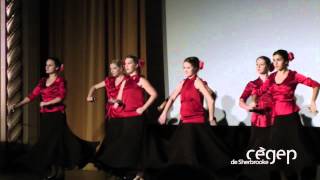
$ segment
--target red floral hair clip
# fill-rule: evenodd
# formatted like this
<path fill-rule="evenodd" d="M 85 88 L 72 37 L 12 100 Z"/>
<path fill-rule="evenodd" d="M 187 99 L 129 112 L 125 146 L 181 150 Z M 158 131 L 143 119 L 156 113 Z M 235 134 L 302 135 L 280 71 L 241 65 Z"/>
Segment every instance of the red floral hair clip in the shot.
<path fill-rule="evenodd" d="M 139 59 L 138 62 L 138 66 L 141 68 L 143 68 L 145 64 L 145 61 L 143 59 Z"/>
<path fill-rule="evenodd" d="M 204 67 L 204 63 L 201 59 L 199 62 L 199 68 L 201 71 Z"/>
<path fill-rule="evenodd" d="M 59 72 L 63 72 L 64 70 L 64 64 L 61 64 L 59 70 Z"/>
<path fill-rule="evenodd" d="M 288 60 L 291 61 L 295 58 L 293 53 L 291 52 L 289 52 L 288 55 Z"/>

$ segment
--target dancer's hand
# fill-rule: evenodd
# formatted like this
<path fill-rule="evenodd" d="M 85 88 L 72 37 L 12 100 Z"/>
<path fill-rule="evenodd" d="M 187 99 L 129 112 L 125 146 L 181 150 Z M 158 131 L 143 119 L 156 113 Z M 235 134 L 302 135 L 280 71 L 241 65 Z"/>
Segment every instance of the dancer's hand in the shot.
<path fill-rule="evenodd" d="M 315 102 L 311 102 L 309 108 L 310 112 L 314 113 L 318 113 L 317 107 Z"/>
<path fill-rule="evenodd" d="M 217 125 L 216 122 L 216 118 L 214 117 L 213 119 L 209 119 L 209 124 L 212 126 L 216 126 Z"/>
<path fill-rule="evenodd" d="M 87 101 L 90 102 L 95 102 L 95 97 L 87 97 Z"/>
<path fill-rule="evenodd" d="M 11 113 L 15 112 L 16 106 L 16 104 L 14 104 L 10 106 L 9 109 L 9 113 Z"/>
<path fill-rule="evenodd" d="M 137 108 L 136 112 L 139 114 L 144 114 L 142 113 L 146 110 L 142 107 L 138 108 Z"/>
<path fill-rule="evenodd" d="M 116 99 L 110 98 L 109 100 L 108 98 L 108 103 L 114 104 L 115 102 L 116 104 Z"/>
<path fill-rule="evenodd" d="M 116 103 L 120 106 L 124 105 L 123 101 L 119 99 L 115 99 L 114 102 L 115 103 Z"/>
<path fill-rule="evenodd" d="M 47 103 L 42 101 L 41 103 L 40 101 L 40 106 L 41 108 L 48 105 Z"/>
<path fill-rule="evenodd" d="M 248 106 L 248 111 L 255 109 L 257 106 L 256 102 L 251 102 Z"/>
<path fill-rule="evenodd" d="M 166 120 L 166 114 L 164 114 L 162 113 L 158 119 L 158 121 L 161 125 L 165 124 Z"/>
<path fill-rule="evenodd" d="M 113 108 L 116 109 L 120 106 L 119 105 L 116 101 L 113 105 Z"/>

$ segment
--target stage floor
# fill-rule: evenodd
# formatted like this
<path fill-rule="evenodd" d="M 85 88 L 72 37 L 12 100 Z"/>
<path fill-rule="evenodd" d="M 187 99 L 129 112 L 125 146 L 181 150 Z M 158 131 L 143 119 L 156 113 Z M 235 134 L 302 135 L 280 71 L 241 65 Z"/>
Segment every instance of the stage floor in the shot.
<path fill-rule="evenodd" d="M 110 176 L 102 171 L 88 171 L 78 170 L 74 170 L 72 171 L 66 171 L 64 180 L 116 180 L 116 178 Z M 29 180 L 39 180 L 42 178 L 35 176 L 37 175 L 29 174 L 5 174 L 1 175 L 0 173 L 0 180 L 22 180 L 20 179 Z"/>
<path fill-rule="evenodd" d="M 63 180 L 120 180 L 120 178 L 117 178 L 113 176 L 111 176 L 106 173 L 102 171 L 95 171 L 77 170 L 73 170 L 71 171 L 66 171 L 65 176 Z M 0 180 L 22 180 L 20 179 L 27 180 L 41 180 L 41 178 L 35 175 L 29 174 L 0 174 Z M 270 178 L 266 173 L 261 179 L 261 174 L 257 174 L 250 177 L 251 178 L 245 177 L 247 178 L 243 177 L 231 178 L 232 177 L 226 178 L 222 178 L 225 180 L 256 180 L 255 176 L 258 176 L 260 180 L 270 180 Z M 320 167 L 318 167 L 317 175 L 315 180 L 320 180 Z M 285 180 L 285 178 L 281 178 L 281 180 Z"/>

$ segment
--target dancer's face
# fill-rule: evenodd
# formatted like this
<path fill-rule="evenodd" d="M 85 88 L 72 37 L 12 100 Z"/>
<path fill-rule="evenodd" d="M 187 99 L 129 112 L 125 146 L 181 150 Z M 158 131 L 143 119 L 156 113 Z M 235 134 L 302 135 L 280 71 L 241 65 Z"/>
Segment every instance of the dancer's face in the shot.
<path fill-rule="evenodd" d="M 51 74 L 56 73 L 59 69 L 56 65 L 54 61 L 50 59 L 49 58 L 46 62 L 46 64 L 45 69 L 47 74 Z"/>
<path fill-rule="evenodd" d="M 268 72 L 268 68 L 266 63 L 265 60 L 264 60 L 260 58 L 256 60 L 256 69 L 258 74 L 267 74 Z"/>
<path fill-rule="evenodd" d="M 110 69 L 111 75 L 114 77 L 116 77 L 122 74 L 122 67 L 120 67 L 114 63 L 111 63 L 109 67 Z"/>
<path fill-rule="evenodd" d="M 288 62 L 285 61 L 283 57 L 277 54 L 273 56 L 273 64 L 275 68 L 277 71 L 282 70 L 287 68 Z"/>
<path fill-rule="evenodd" d="M 184 62 L 183 64 L 183 68 L 185 76 L 190 77 L 194 75 L 195 73 L 195 68 L 188 62 Z"/>
<path fill-rule="evenodd" d="M 130 75 L 131 74 L 135 72 L 137 70 L 138 66 L 134 61 L 132 58 L 126 58 L 125 61 L 125 69 L 126 73 Z"/>

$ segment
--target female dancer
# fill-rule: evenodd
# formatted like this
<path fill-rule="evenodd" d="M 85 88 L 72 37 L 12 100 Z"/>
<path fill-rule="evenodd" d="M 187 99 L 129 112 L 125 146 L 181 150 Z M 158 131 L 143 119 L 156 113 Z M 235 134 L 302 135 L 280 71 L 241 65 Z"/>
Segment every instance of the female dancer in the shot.
<path fill-rule="evenodd" d="M 293 149 L 296 151 L 297 155 L 296 159 L 287 164 L 284 158 L 277 163 L 280 168 L 289 176 L 294 175 L 292 169 L 300 170 L 304 167 L 313 163 L 313 158 L 307 143 L 307 139 L 302 131 L 302 126 L 299 114 L 299 108 L 296 103 L 294 93 L 298 84 L 303 84 L 312 88 L 313 92 L 310 105 L 310 112 L 317 112 L 316 101 L 319 91 L 320 84 L 317 82 L 295 71 L 288 69 L 289 64 L 294 58 L 293 53 L 289 53 L 285 50 L 278 50 L 273 53 L 273 63 L 277 72 L 272 73 L 260 88 L 254 90 L 253 94 L 259 96 L 268 91 L 272 95 L 273 101 L 273 109 L 274 123 L 271 134 L 271 140 L 274 148 L 278 150 L 280 149 L 289 150 Z"/>
<path fill-rule="evenodd" d="M 256 59 L 256 69 L 259 76 L 256 80 L 249 82 L 246 86 L 240 98 L 239 104 L 241 108 L 252 112 L 251 119 L 251 134 L 249 142 L 249 148 L 259 148 L 260 146 L 265 148 L 270 140 L 269 138 L 270 128 L 269 128 L 272 124 L 272 98 L 270 94 L 266 93 L 258 97 L 256 97 L 257 105 L 254 103 L 250 104 L 246 104 L 247 99 L 251 96 L 254 88 L 259 88 L 268 77 L 268 73 L 273 71 L 274 67 L 269 58 L 265 56 L 261 56 Z"/>
<path fill-rule="evenodd" d="M 188 166 L 190 167 L 203 169 L 211 171 L 224 167 L 230 162 L 223 145 L 214 135 L 210 127 L 206 122 L 205 114 L 205 110 L 203 106 L 203 99 L 207 101 L 209 111 L 208 120 L 212 127 L 216 125 L 214 114 L 214 101 L 203 80 L 198 77 L 197 74 L 201 67 L 199 59 L 196 57 L 189 57 L 184 60 L 183 67 L 186 78 L 182 81 L 171 95 L 162 113 L 159 118 L 159 124 L 165 124 L 168 111 L 175 99 L 180 95 L 181 99 L 180 118 L 180 123 L 170 142 L 170 146 L 168 154 L 169 165 Z"/>
<path fill-rule="evenodd" d="M 140 76 L 140 69 L 142 65 L 141 61 L 135 56 L 130 55 L 125 58 L 124 62 L 125 70 L 128 76 L 120 87 L 117 98 L 121 103 L 116 102 L 111 108 L 112 113 L 107 124 L 106 136 L 103 143 L 102 148 L 103 148 L 102 153 L 98 155 L 98 162 L 108 169 L 119 175 L 134 177 L 135 180 L 142 179 L 142 159 L 145 122 L 144 113 L 157 97 L 157 93 L 148 80 Z M 147 101 L 144 100 L 144 91 L 150 96 Z"/>
<path fill-rule="evenodd" d="M 120 60 L 113 60 L 110 64 L 109 68 L 110 70 L 111 76 L 105 78 L 105 80 L 91 87 L 88 94 L 87 99 L 88 102 L 93 102 L 95 101 L 95 97 L 93 97 L 95 90 L 106 87 L 105 88 L 107 97 L 108 100 L 106 104 L 106 119 L 110 118 L 114 112 L 113 110 L 112 112 L 112 105 L 113 107 L 115 103 L 121 104 L 121 103 L 117 98 L 119 90 L 121 85 L 125 80 L 125 76 L 123 72 L 122 61 Z"/>
<path fill-rule="evenodd" d="M 65 106 L 62 101 L 65 99 L 66 93 L 65 81 L 63 77 L 59 76 L 59 72 L 63 71 L 63 66 L 57 58 L 48 58 L 45 69 L 48 76 L 41 79 L 32 92 L 20 102 L 9 108 L 12 113 L 17 108 L 29 103 L 34 100 L 37 96 L 41 95 L 40 110 L 40 138 L 31 151 L 16 162 L 19 165 L 42 174 L 51 167 L 51 171 L 45 175 L 48 179 L 63 175 L 62 167 L 69 167 L 80 163 L 82 156 L 87 156 L 80 153 L 87 151 L 87 150 L 82 151 L 84 147 L 82 141 L 72 134 L 67 125 L 66 120 Z M 95 152 L 95 147 L 90 148 L 91 157 Z"/>

